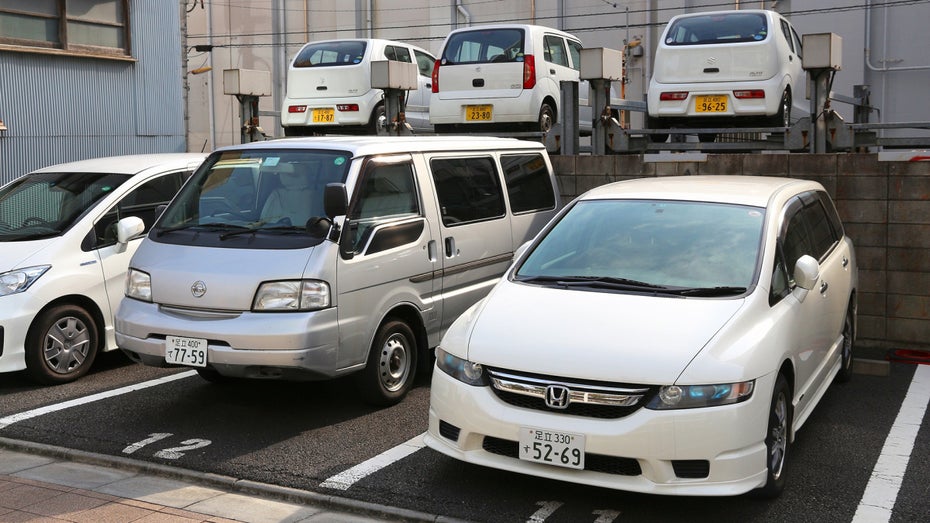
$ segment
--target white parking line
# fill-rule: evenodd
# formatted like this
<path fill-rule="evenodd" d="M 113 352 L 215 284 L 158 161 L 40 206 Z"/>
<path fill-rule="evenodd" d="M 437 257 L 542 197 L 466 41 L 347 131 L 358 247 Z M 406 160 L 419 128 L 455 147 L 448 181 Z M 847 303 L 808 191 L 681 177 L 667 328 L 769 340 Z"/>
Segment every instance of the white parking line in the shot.
<path fill-rule="evenodd" d="M 186 371 L 177 374 L 124 387 L 87 396 L 23 412 L 0 418 L 0 430 L 14 423 L 46 414 L 112 397 L 155 386 L 196 375 L 196 371 Z"/>
<path fill-rule="evenodd" d="M 346 490 L 359 480 L 425 447 L 423 440 L 424 432 L 407 441 L 343 472 L 329 478 L 319 485 L 322 487 L 340 490 Z"/>
<path fill-rule="evenodd" d="M 886 522 L 890 520 L 896 499 L 902 483 L 913 447 L 930 399 L 930 366 L 917 365 L 912 381 L 893 425 L 886 439 L 882 450 L 853 519 L 853 523 L 871 523 Z"/>

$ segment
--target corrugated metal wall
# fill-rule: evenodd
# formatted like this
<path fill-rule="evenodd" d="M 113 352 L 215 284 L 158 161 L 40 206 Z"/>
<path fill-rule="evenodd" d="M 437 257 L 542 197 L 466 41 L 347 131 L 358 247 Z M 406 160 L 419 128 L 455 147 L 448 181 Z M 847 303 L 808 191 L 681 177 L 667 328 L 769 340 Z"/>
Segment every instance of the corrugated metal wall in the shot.
<path fill-rule="evenodd" d="M 0 132 L 0 183 L 4 183 L 38 167 L 86 158 L 123 154 L 185 151 L 184 99 L 181 87 L 181 44 L 179 3 L 160 0 L 132 0 L 131 5 L 131 39 L 134 62 L 78 57 L 0 51 L 0 118 L 8 129 Z"/>

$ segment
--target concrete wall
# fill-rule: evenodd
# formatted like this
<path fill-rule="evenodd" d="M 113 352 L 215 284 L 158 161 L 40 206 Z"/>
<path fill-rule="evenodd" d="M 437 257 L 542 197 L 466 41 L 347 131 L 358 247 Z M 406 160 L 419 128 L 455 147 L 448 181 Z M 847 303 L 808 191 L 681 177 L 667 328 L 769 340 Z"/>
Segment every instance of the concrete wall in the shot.
<path fill-rule="evenodd" d="M 877 154 L 708 154 L 705 161 L 667 162 L 645 161 L 643 155 L 591 156 L 553 156 L 552 161 L 559 180 L 563 198 L 567 201 L 589 189 L 610 182 L 641 177 L 712 174 L 784 176 L 818 180 L 833 197 L 848 234 L 855 242 L 859 271 L 859 343 L 865 346 L 888 348 L 930 348 L 930 162 L 879 161 Z"/>

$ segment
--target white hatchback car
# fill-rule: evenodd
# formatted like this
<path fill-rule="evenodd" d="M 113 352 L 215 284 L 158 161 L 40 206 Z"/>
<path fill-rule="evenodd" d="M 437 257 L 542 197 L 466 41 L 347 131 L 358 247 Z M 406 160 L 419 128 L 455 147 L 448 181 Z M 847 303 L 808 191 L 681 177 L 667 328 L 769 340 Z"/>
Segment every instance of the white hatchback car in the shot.
<path fill-rule="evenodd" d="M 554 479 L 644 493 L 687 495 L 735 495 L 754 490 L 773 496 L 782 491 L 788 446 L 834 379 L 850 379 L 856 323 L 857 268 L 854 249 L 824 188 L 816 182 L 773 177 L 707 176 L 633 180 L 601 186 L 574 200 L 527 248 L 488 296 L 457 319 L 438 346 L 432 382 L 427 446 L 467 462 Z"/>
<path fill-rule="evenodd" d="M 87 372 L 98 352 L 116 349 L 113 327 L 114 312 L 125 291 L 125 276 L 130 259 L 141 241 L 141 232 L 156 220 L 161 205 L 167 204 L 206 155 L 179 153 L 100 158 L 46 167 L 20 177 L 0 188 L 0 369 L 0 373 L 25 369 L 35 381 L 52 384 L 75 380 Z"/>
<path fill-rule="evenodd" d="M 432 131 L 429 121 L 430 78 L 435 58 L 426 50 L 403 42 L 379 39 L 338 39 L 307 43 L 294 57 L 288 70 L 286 94 L 281 113 L 281 121 L 286 136 L 300 136 L 318 133 L 353 133 L 376 134 L 385 117 L 383 91 L 371 87 L 371 61 L 392 60 L 416 64 L 418 69 L 418 88 L 407 93 L 405 119 L 415 131 Z"/>
<path fill-rule="evenodd" d="M 647 92 L 648 112 L 647 127 L 653 129 L 744 126 L 789 127 L 793 113 L 808 114 L 805 101 L 806 74 L 802 67 L 801 38 L 783 16 L 773 11 L 748 9 L 677 15 L 670 20 L 655 51 L 654 71 Z M 666 135 L 651 135 L 654 141 L 666 141 Z"/>

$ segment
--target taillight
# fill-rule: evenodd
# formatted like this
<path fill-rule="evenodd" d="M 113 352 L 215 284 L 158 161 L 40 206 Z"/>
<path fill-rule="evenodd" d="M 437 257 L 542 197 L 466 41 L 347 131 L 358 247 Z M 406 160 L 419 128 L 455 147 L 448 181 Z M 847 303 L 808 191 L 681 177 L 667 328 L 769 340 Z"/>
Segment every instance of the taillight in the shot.
<path fill-rule="evenodd" d="M 535 60 L 534 55 L 524 55 L 523 78 L 523 89 L 530 89 L 534 88 L 536 81 Z"/>
<path fill-rule="evenodd" d="M 291 113 L 302 113 L 306 112 L 308 106 L 304 105 L 292 105 L 288 107 L 288 112 Z"/>
<path fill-rule="evenodd" d="M 356 112 L 360 110 L 358 104 L 337 104 L 336 107 L 338 111 L 345 112 Z"/>
<path fill-rule="evenodd" d="M 662 92 L 660 95 L 660 101 L 679 101 L 687 99 L 688 95 L 688 92 Z"/>
<path fill-rule="evenodd" d="M 765 94 L 764 90 L 757 89 L 755 90 L 737 90 L 733 91 L 734 97 L 738 99 L 765 99 Z"/>
<path fill-rule="evenodd" d="M 440 60 L 436 60 L 434 63 L 434 67 L 431 76 L 431 93 L 439 93 L 439 76 Z"/>

